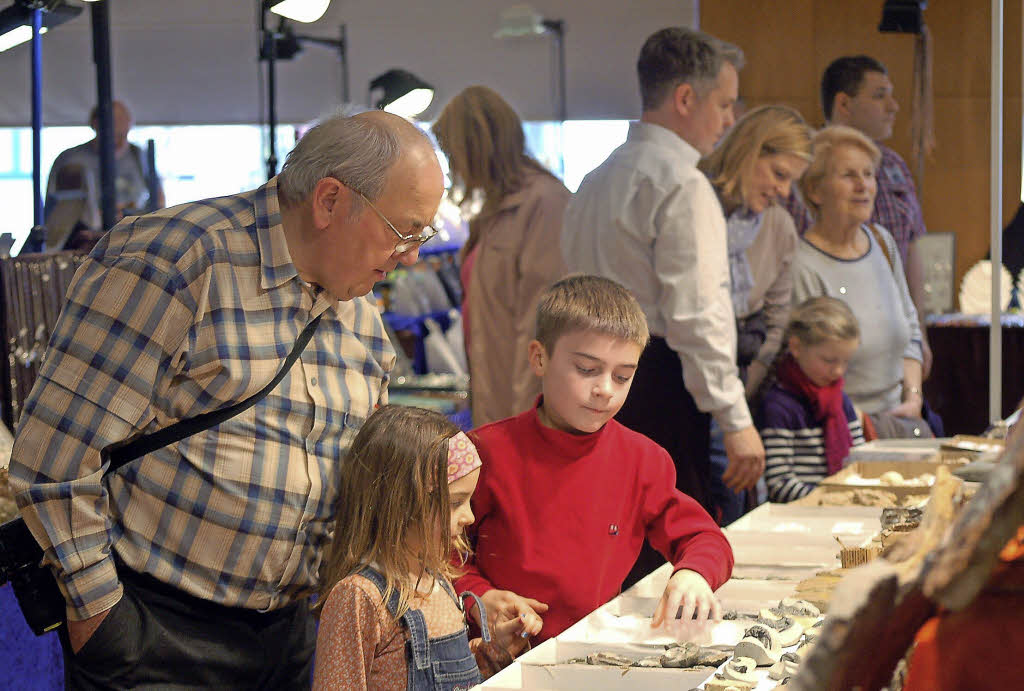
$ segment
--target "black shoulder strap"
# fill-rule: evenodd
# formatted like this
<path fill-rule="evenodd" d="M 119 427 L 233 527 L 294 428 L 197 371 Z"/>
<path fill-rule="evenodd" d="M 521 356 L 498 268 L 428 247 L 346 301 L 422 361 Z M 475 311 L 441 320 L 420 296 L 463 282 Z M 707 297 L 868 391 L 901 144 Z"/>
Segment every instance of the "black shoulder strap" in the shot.
<path fill-rule="evenodd" d="M 179 421 L 155 432 L 141 435 L 134 435 L 126 439 L 107 446 L 100 452 L 104 464 L 109 463 L 103 475 L 113 472 L 131 461 L 197 433 L 216 426 L 253 406 L 277 386 L 298 358 L 318 327 L 322 315 L 319 315 L 308 323 L 300 334 L 282 366 L 272 381 L 255 394 L 235 404 Z"/>

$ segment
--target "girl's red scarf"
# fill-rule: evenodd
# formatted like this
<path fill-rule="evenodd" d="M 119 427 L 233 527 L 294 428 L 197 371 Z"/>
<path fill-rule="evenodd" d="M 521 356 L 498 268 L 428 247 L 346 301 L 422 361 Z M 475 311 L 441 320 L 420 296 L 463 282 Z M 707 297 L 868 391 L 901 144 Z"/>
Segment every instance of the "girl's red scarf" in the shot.
<path fill-rule="evenodd" d="M 806 399 L 810 404 L 812 412 L 816 421 L 821 421 L 823 427 L 828 474 L 831 475 L 841 470 L 852 445 L 852 438 L 843 405 L 843 378 L 824 388 L 813 384 L 794 359 L 791 354 L 787 353 L 777 367 L 777 380 L 782 387 Z"/>

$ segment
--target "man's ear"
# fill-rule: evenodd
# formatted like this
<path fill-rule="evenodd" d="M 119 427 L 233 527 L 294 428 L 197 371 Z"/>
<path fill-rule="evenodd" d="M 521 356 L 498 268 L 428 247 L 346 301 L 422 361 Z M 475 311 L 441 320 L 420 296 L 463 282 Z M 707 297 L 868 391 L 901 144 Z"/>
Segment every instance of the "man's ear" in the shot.
<path fill-rule="evenodd" d="M 835 120 L 837 115 L 844 121 L 848 118 L 851 96 L 841 91 L 834 97 L 832 113 L 833 115 L 832 120 Z"/>
<path fill-rule="evenodd" d="M 532 340 L 528 345 L 528 357 L 531 368 L 535 375 L 543 378 L 548 359 L 548 355 L 543 345 L 537 340 Z"/>
<path fill-rule="evenodd" d="M 324 229 L 329 225 L 332 217 L 339 213 L 347 213 L 351 202 L 351 191 L 339 181 L 330 177 L 326 177 L 318 181 L 311 195 L 311 210 L 314 227 L 319 230 Z"/>
<path fill-rule="evenodd" d="M 678 114 L 684 116 L 689 115 L 695 108 L 699 99 L 696 92 L 691 84 L 685 82 L 675 87 L 673 91 L 672 98 L 674 107 Z"/>

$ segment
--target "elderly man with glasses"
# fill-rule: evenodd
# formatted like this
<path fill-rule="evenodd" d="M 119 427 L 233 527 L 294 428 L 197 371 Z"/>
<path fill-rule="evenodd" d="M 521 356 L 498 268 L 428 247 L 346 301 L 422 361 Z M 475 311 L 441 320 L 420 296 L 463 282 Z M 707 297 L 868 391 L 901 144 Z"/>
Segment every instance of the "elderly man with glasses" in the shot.
<path fill-rule="evenodd" d="M 374 303 L 364 296 L 396 265 L 416 262 L 419 246 L 436 233 L 431 226 L 443 193 L 443 177 L 430 141 L 410 123 L 381 111 L 327 119 L 307 133 L 289 156 L 281 174 L 254 191 L 192 203 L 125 220 L 104 236 L 75 278 L 38 379 L 24 409 L 9 475 L 24 517 L 38 542 L 67 602 L 67 627 L 61 627 L 69 688 L 304 688 L 309 684 L 315 634 L 308 604 L 337 507 L 335 487 L 342 459 L 362 421 L 387 398 L 388 374 L 396 358 Z M 305 326 L 320 317 L 312 338 L 279 384 L 248 411 L 146 455 L 104 478 L 101 449 L 115 442 L 242 401 L 271 383 Z"/>

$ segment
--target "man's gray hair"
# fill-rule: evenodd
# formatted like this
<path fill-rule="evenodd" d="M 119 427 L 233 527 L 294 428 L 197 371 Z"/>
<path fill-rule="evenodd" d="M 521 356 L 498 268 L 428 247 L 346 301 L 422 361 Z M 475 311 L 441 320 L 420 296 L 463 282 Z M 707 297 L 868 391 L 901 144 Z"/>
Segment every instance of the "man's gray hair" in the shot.
<path fill-rule="evenodd" d="M 383 191 L 388 173 L 401 154 L 400 140 L 391 127 L 366 118 L 354 118 L 338 114 L 326 118 L 307 132 L 288 155 L 278 179 L 278 191 L 285 204 L 293 205 L 307 198 L 322 178 L 332 177 L 371 200 L 376 200 Z M 355 200 L 355 208 L 362 206 L 358 196 Z"/>
<path fill-rule="evenodd" d="M 676 87 L 684 83 L 689 83 L 701 98 L 714 88 L 724 63 L 728 62 L 738 71 L 743 68 L 744 58 L 741 48 L 700 31 L 684 27 L 670 27 L 655 32 L 645 41 L 638 59 L 637 66 L 643 110 L 653 110 L 658 108 Z"/>

